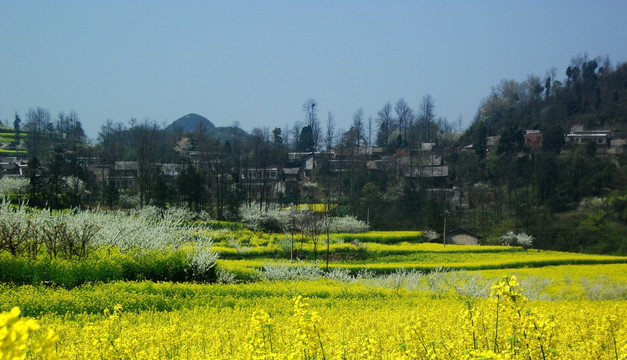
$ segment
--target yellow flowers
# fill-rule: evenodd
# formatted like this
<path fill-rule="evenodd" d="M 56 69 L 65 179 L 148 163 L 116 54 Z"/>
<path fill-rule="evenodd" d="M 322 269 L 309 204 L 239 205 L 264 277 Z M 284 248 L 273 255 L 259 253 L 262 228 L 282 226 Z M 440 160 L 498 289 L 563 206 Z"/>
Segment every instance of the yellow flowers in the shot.
<path fill-rule="evenodd" d="M 114 296 L 114 287 L 107 285 L 101 296 L 109 306 L 108 310 L 89 313 L 78 311 L 44 315 L 36 321 L 44 327 L 55 329 L 60 340 L 48 339 L 33 320 L 19 318 L 19 310 L 15 309 L 0 316 L 0 359 L 6 359 L 5 353 L 24 358 L 54 358 L 51 343 L 57 350 L 59 358 L 112 359 L 351 359 L 625 359 L 627 355 L 627 300 L 604 301 L 575 300 L 561 301 L 532 301 L 527 299 L 516 276 L 507 276 L 493 283 L 491 298 L 448 296 L 436 298 L 409 292 L 396 295 L 362 287 L 349 287 L 328 281 L 310 283 L 327 290 L 301 295 L 307 286 L 305 282 L 269 282 L 235 285 L 142 285 L 143 292 L 160 295 L 153 297 L 155 305 L 163 296 L 180 297 L 202 297 L 203 302 L 190 302 L 165 311 L 154 309 L 141 310 L 134 305 L 133 293 L 141 288 L 130 284 L 119 284 L 128 288 L 123 306 L 105 297 Z M 74 296 L 86 295 L 84 291 L 75 290 Z M 209 287 L 212 295 L 203 294 Z M 39 296 L 50 296 L 45 292 L 39 292 Z M 7 348 L 6 339 L 13 339 Z M 8 331 L 16 334 L 7 337 Z"/>
<path fill-rule="evenodd" d="M 303 211 L 307 211 L 305 210 L 322 213 L 326 213 L 333 210 L 337 208 L 337 204 L 332 204 L 328 205 L 323 203 L 314 203 L 310 204 L 300 204 L 295 206 L 296 210 Z"/>
<path fill-rule="evenodd" d="M 294 313 L 292 319 L 296 340 L 289 358 L 299 359 L 325 358 L 325 351 L 322 337 L 323 332 L 323 328 L 320 315 L 315 311 L 310 310 L 310 305 L 302 296 L 298 296 L 294 301 Z"/>
<path fill-rule="evenodd" d="M 520 310 L 528 300 L 521 292 L 520 285 L 515 276 L 508 276 L 494 283 L 491 287 L 491 292 L 490 297 L 498 301 L 504 301 L 509 306 L 516 310 Z"/>
<path fill-rule="evenodd" d="M 58 339 L 54 331 L 49 330 L 45 337 L 36 341 L 28 350 L 29 339 L 33 333 L 39 330 L 39 325 L 34 319 L 20 319 L 20 309 L 14 306 L 11 311 L 0 314 L 0 360 L 11 359 L 24 359 L 30 349 L 30 353 L 41 358 L 56 359 L 56 353 L 53 346 Z"/>
<path fill-rule="evenodd" d="M 272 331 L 274 326 L 270 320 L 270 316 L 263 310 L 256 310 L 251 317 L 249 333 L 247 339 L 247 351 L 251 359 L 272 359 L 276 357 L 273 351 L 272 336 Z"/>

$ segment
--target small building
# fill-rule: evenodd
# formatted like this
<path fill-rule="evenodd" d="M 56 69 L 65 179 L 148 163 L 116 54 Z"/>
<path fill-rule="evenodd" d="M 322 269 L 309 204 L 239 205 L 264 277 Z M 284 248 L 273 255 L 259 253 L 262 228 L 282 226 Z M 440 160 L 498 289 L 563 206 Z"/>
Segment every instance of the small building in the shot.
<path fill-rule="evenodd" d="M 571 127 L 570 133 L 565 135 L 565 140 L 566 144 L 574 144 L 578 145 L 591 143 L 592 142 L 598 145 L 605 146 L 609 146 L 610 144 L 611 130 L 584 130 L 583 125 L 575 125 Z"/>
<path fill-rule="evenodd" d="M 474 149 L 474 145 L 472 144 L 465 146 L 461 148 L 461 151 L 462 153 L 473 154 L 475 153 Z"/>
<path fill-rule="evenodd" d="M 529 148 L 533 150 L 536 150 L 542 147 L 542 144 L 543 136 L 540 130 L 526 130 L 526 132 L 524 136 L 524 146 Z"/>
<path fill-rule="evenodd" d="M 28 163 L 25 161 L 16 157 L 7 157 L 3 158 L 0 158 L 0 177 L 4 176 L 17 177 L 24 177 L 28 175 Z"/>
<path fill-rule="evenodd" d="M 114 163 L 113 172 L 109 176 L 109 181 L 112 181 L 115 185 L 117 189 L 130 189 L 135 187 L 138 182 L 139 176 L 139 167 L 137 161 L 117 161 Z"/>
<path fill-rule="evenodd" d="M 452 230 L 446 234 L 446 244 L 467 245 L 480 245 L 481 236 L 469 231 L 462 228 L 457 228 Z"/>

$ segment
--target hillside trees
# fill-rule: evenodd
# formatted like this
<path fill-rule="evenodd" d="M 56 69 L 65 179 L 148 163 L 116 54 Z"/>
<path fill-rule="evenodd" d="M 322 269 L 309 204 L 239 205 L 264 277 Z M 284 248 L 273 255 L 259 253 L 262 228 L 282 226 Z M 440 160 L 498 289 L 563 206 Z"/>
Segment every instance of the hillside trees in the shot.
<path fill-rule="evenodd" d="M 21 138 L 21 133 L 20 135 L 21 127 L 21 120 L 19 116 L 16 111 L 13 123 L 14 135 L 14 142 L 19 145 Z"/>
<path fill-rule="evenodd" d="M 395 127 L 393 118 L 392 113 L 392 106 L 388 101 L 383 107 L 377 114 L 376 120 L 379 127 L 379 130 L 377 134 L 377 140 L 376 142 L 377 146 L 387 148 L 390 142 L 390 137 Z"/>
<path fill-rule="evenodd" d="M 25 130 L 30 135 L 25 139 L 25 143 L 29 156 L 32 158 L 37 158 L 41 160 L 45 159 L 50 153 L 53 142 L 52 136 L 53 134 L 53 126 L 49 110 L 39 107 L 35 109 L 29 109 L 26 117 Z"/>
<path fill-rule="evenodd" d="M 614 71 L 609 60 L 591 59 L 583 55 L 574 58 L 567 70 L 564 85 L 557 78 L 557 70 L 551 69 L 543 80 L 530 74 L 524 82 L 505 80 L 493 88 L 491 94 L 482 102 L 473 123 L 458 141 L 460 146 L 472 145 L 472 154 L 450 154 L 448 158 L 454 184 L 468 187 L 474 184 L 485 188 L 486 202 L 475 196 L 462 222 L 474 225 L 470 228 L 487 235 L 496 229 L 498 224 L 507 223 L 535 236 L 539 247 L 575 251 L 607 251 L 609 243 L 617 249 L 622 248 L 609 234 L 626 223 L 615 216 L 604 216 L 580 209 L 579 204 L 589 198 L 606 198 L 610 192 L 625 189 L 624 171 L 625 155 L 605 155 L 606 150 L 593 143 L 583 146 L 565 145 L 564 136 L 573 124 L 583 125 L 587 129 L 611 129 L 611 139 L 624 137 L 626 118 L 618 109 L 627 110 L 627 94 L 624 80 L 627 67 L 619 64 Z M 523 133 L 530 129 L 542 131 L 542 147 L 531 148 L 524 145 Z M 494 148 L 488 147 L 487 136 L 501 136 Z M 480 225 L 475 229 L 477 217 Z M 603 231 L 604 235 L 591 235 Z M 579 236 L 586 232 L 585 240 Z"/>
<path fill-rule="evenodd" d="M 318 149 L 321 142 L 322 132 L 319 120 L 317 114 L 317 103 L 314 98 L 309 99 L 303 104 L 302 109 L 305 114 L 305 126 L 303 127 L 303 131 L 307 128 L 306 134 L 307 138 L 303 140 L 303 151 L 314 151 Z M 303 134 L 302 130 L 300 134 Z"/>

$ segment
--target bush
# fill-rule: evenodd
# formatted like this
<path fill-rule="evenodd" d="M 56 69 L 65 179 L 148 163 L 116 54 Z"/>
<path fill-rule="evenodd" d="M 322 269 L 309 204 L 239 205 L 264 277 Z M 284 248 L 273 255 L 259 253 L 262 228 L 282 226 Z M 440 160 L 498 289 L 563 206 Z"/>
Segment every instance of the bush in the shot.
<path fill-rule="evenodd" d="M 216 273 L 215 269 L 218 257 L 218 254 L 212 250 L 212 242 L 209 240 L 201 244 L 197 244 L 195 249 L 189 256 L 188 274 L 193 281 L 203 282 L 211 281 L 216 279 Z"/>
<path fill-rule="evenodd" d="M 288 216 L 289 212 L 285 211 L 281 211 L 274 206 L 273 206 L 267 210 L 261 209 L 258 204 L 254 203 L 251 206 L 245 205 L 240 208 L 240 215 L 242 220 L 251 230 L 270 232 L 282 232 L 283 229 L 289 222 Z"/>
<path fill-rule="evenodd" d="M 19 195 L 27 193 L 30 183 L 28 179 L 20 178 L 6 177 L 6 176 L 0 179 L 0 197 L 9 197 L 10 195 L 17 194 Z"/>
<path fill-rule="evenodd" d="M 508 231 L 508 232 L 500 237 L 498 241 L 500 245 L 507 246 L 514 246 L 516 241 L 516 234 L 512 231 Z"/>
<path fill-rule="evenodd" d="M 423 233 L 423 238 L 428 242 L 435 242 L 440 236 L 439 234 L 434 231 L 430 230 L 428 230 Z"/>
<path fill-rule="evenodd" d="M 526 249 L 531 248 L 534 240 L 533 236 L 522 233 L 517 234 L 512 231 L 508 231 L 508 232 L 499 238 L 499 244 L 506 246 L 520 246 Z"/>
<path fill-rule="evenodd" d="M 332 218 L 331 226 L 330 231 L 334 233 L 362 233 L 368 231 L 368 225 L 362 221 L 359 220 L 354 217 L 350 216 L 346 216 L 342 218 Z"/>
<path fill-rule="evenodd" d="M 275 206 L 272 206 L 266 210 L 260 208 L 258 204 L 253 204 L 250 206 L 244 205 L 240 210 L 241 219 L 251 230 L 270 232 L 283 232 L 288 230 L 294 222 L 297 228 L 305 221 L 304 217 L 308 214 L 312 214 L 312 211 L 281 210 Z M 367 224 L 351 216 L 343 217 L 332 217 L 330 222 L 329 231 L 335 233 L 360 233 L 368 231 Z"/>

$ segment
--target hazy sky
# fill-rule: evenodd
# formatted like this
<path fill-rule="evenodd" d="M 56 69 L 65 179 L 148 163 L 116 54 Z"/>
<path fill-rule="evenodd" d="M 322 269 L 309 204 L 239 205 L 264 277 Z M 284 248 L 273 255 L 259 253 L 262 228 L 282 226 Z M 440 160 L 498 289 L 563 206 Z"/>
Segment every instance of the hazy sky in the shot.
<path fill-rule="evenodd" d="M 104 121 L 125 122 L 132 118 L 149 119 L 165 125 L 192 111 L 206 117 L 219 127 L 238 121 L 247 132 L 254 127 L 284 127 L 304 119 L 302 104 L 309 98 L 317 99 L 320 119 L 324 124 L 329 110 L 335 114 L 338 128 L 349 128 L 353 113 L 360 108 L 373 119 L 386 102 L 395 103 L 401 96 L 415 109 L 428 92 L 435 100 L 436 114 L 454 122 L 461 114 L 465 127 L 472 121 L 479 104 L 502 79 L 525 80 L 530 73 L 541 77 L 554 66 L 562 80 L 572 57 L 586 52 L 591 58 L 608 55 L 613 63 L 627 61 L 627 1 L 196 1 L 1 1 L 0 6 L 0 120 L 12 120 L 16 111 L 23 117 L 29 108 L 40 106 L 49 109 L 55 117 L 58 112 L 76 110 L 88 135 L 94 139 Z"/>

